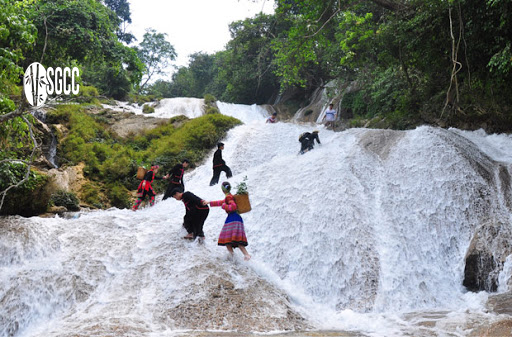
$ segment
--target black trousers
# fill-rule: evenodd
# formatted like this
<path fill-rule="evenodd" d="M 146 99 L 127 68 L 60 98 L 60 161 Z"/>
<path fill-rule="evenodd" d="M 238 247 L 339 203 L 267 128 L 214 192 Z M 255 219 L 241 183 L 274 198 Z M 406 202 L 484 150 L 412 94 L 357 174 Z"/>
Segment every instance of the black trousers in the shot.
<path fill-rule="evenodd" d="M 187 211 L 184 217 L 184 221 L 183 225 L 189 234 L 192 233 L 194 234 L 194 238 L 198 237 L 204 237 L 203 227 L 206 219 L 209 213 L 209 207 L 204 209 L 196 209 L 192 211 Z"/>
<path fill-rule="evenodd" d="M 218 183 L 220 176 L 220 175 L 223 170 L 226 174 L 227 179 L 228 178 L 232 177 L 232 173 L 230 168 L 226 165 L 221 165 L 223 166 L 214 167 L 213 170 L 213 176 L 210 182 L 210 186 L 212 186 Z"/>
<path fill-rule="evenodd" d="M 311 141 L 307 139 L 303 139 L 305 140 L 301 141 L 301 146 L 300 153 L 303 153 L 307 151 L 312 150 L 314 147 L 314 143 Z"/>

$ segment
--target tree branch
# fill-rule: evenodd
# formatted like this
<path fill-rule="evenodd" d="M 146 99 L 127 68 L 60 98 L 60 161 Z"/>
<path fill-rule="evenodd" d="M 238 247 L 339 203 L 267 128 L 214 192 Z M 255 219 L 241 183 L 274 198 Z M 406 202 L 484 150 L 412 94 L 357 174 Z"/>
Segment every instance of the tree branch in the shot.
<path fill-rule="evenodd" d="M 31 123 L 27 119 L 25 116 L 21 116 L 22 118 L 27 124 L 29 128 L 29 132 L 34 146 L 28 164 L 24 161 L 18 160 L 10 160 L 11 162 L 14 161 L 23 162 L 27 164 L 27 170 L 24 176 L 24 178 L 17 183 L 9 186 L 4 190 L 0 192 L 1 197 L 0 204 L 0 210 L 2 209 L 4 201 L 8 191 L 13 188 L 17 188 L 18 187 L 29 179 L 31 166 L 37 147 L 38 149 L 38 144 L 33 132 Z M 9 160 L 2 160 L 0 163 L 8 161 Z"/>
<path fill-rule="evenodd" d="M 338 7 L 336 10 L 323 24 L 316 32 L 310 35 L 304 37 L 307 38 L 308 38 L 316 36 L 339 12 L 341 12 L 341 5 L 340 1 L 337 1 L 338 5 Z M 321 16 L 317 21 L 318 23 L 321 19 L 321 17 L 325 14 L 325 10 L 324 12 Z"/>
<path fill-rule="evenodd" d="M 21 116 L 23 114 L 23 110 L 22 107 L 20 107 L 15 110 L 6 114 L 2 115 L 0 115 L 0 122 L 4 122 L 10 119 Z"/>
<path fill-rule="evenodd" d="M 459 92 L 457 74 L 462 68 L 462 63 L 458 61 L 458 53 L 462 37 L 462 20 L 459 15 L 459 32 L 458 41 L 456 41 L 453 31 L 452 10 L 453 9 L 449 8 L 450 34 L 452 42 L 452 61 L 453 65 L 452 70 L 449 88 L 447 89 L 445 104 L 442 111 L 441 116 L 442 117 L 448 105 L 457 104 L 459 100 Z M 455 98 L 453 98 L 452 93 L 452 86 L 455 86 Z"/>
<path fill-rule="evenodd" d="M 389 10 L 392 11 L 396 11 L 400 10 L 405 7 L 405 5 L 399 2 L 392 1 L 388 0 L 372 0 L 372 2 L 373 2 L 379 6 Z"/>
<path fill-rule="evenodd" d="M 47 21 L 47 17 L 45 16 L 43 19 L 43 21 L 45 29 L 45 40 L 43 49 L 40 61 L 41 65 L 42 64 L 45 53 L 47 47 L 48 33 Z"/>

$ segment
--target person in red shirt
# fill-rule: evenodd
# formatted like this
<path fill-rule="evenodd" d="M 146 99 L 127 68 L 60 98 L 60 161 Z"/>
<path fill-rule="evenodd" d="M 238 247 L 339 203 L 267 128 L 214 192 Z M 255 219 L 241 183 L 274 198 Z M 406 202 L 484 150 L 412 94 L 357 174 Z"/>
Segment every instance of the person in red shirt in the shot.
<path fill-rule="evenodd" d="M 150 206 L 153 206 L 155 202 L 155 198 L 156 194 L 152 188 L 152 184 L 155 179 L 158 180 L 164 179 L 161 177 L 155 177 L 159 169 L 159 165 L 152 165 L 151 169 L 147 172 L 138 187 L 137 194 L 138 198 L 132 208 L 133 211 L 136 211 L 139 207 L 143 200 L 147 197 L 149 198 Z"/>

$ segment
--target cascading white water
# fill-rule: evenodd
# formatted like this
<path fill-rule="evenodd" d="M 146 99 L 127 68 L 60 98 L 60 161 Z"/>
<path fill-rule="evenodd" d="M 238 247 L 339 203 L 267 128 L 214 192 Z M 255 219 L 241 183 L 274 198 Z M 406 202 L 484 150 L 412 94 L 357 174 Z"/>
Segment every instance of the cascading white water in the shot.
<path fill-rule="evenodd" d="M 245 124 L 229 131 L 222 156 L 235 174 L 230 180 L 234 186 L 247 176 L 253 210 L 243 216 L 253 259 L 249 262 L 227 260 L 225 248 L 217 246 L 215 241 L 225 218 L 225 212 L 212 207 L 204 228 L 207 239 L 205 247 L 182 240 L 183 204 L 172 199 L 160 202 L 153 207 L 136 212 L 115 209 L 86 213 L 75 219 L 3 218 L 0 233 L 0 336 L 88 336 L 95 335 L 170 336 L 184 329 L 236 330 L 237 310 L 222 313 L 222 321 L 216 321 L 211 311 L 220 295 L 213 296 L 209 284 L 220 277 L 240 291 L 262 299 L 260 315 L 269 323 L 271 317 L 283 317 L 288 304 L 268 287 L 272 286 L 288 295 L 291 307 L 303 316 L 312 328 L 353 330 L 376 336 L 404 335 L 427 336 L 438 334 L 468 335 L 467 321 L 491 321 L 495 318 L 482 312 L 486 293 L 467 293 L 462 285 L 465 255 L 473 233 L 482 222 L 493 221 L 510 224 L 510 214 L 497 183 L 497 162 L 508 167 L 512 164 L 512 141 L 510 137 L 423 127 L 408 131 L 353 129 L 338 133 L 320 129 L 321 145 L 304 155 L 298 155 L 300 134 L 312 128 L 287 123 L 265 124 L 266 113 L 253 107 L 219 103 L 220 112 L 244 119 Z M 211 156 L 206 163 L 185 175 L 186 189 L 207 200 L 222 199 L 220 186 L 207 186 L 212 175 Z M 273 327 L 249 326 L 254 331 L 286 329 L 282 322 Z M 177 314 L 181 309 L 193 318 L 191 322 L 181 321 Z M 509 263 L 499 282 L 505 282 L 510 269 Z"/>

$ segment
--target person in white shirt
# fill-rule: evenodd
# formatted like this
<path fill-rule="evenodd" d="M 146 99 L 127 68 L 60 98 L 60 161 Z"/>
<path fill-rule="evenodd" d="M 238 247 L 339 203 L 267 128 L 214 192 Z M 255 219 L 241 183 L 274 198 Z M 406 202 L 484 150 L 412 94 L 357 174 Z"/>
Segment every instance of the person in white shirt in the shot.
<path fill-rule="evenodd" d="M 267 117 L 266 123 L 275 123 L 277 122 L 276 115 L 277 117 L 277 113 L 275 111 L 268 119 Z"/>
<path fill-rule="evenodd" d="M 328 105 L 330 106 L 329 107 L 325 112 L 325 114 L 323 120 L 327 121 L 326 122 L 325 125 L 327 128 L 330 124 L 334 130 L 335 123 L 335 119 L 336 121 L 337 114 L 336 109 L 335 111 L 332 103 Z"/>

